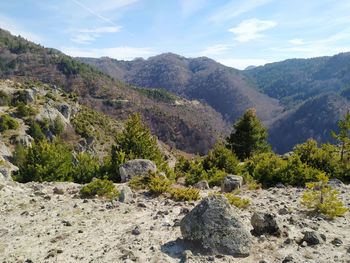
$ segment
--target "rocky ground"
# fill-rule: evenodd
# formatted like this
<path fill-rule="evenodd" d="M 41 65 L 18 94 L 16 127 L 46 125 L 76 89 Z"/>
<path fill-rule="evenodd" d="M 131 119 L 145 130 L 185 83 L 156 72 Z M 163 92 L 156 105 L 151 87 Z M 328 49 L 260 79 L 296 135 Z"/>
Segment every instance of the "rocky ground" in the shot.
<path fill-rule="evenodd" d="M 0 189 L 0 262 L 146 262 L 344 262 L 350 262 L 350 215 L 329 221 L 321 216 L 310 216 L 298 202 L 303 190 L 294 188 L 273 188 L 266 190 L 242 190 L 240 195 L 251 199 L 252 205 L 245 210 L 235 209 L 238 216 L 242 221 L 246 229 L 250 231 L 252 228 L 250 220 L 254 212 L 268 212 L 274 214 L 283 233 L 280 237 L 262 235 L 258 237 L 252 236 L 253 245 L 250 255 L 244 258 L 235 258 L 231 256 L 215 255 L 201 255 L 191 251 L 182 239 L 179 225 L 180 221 L 198 202 L 176 202 L 160 197 L 150 197 L 144 192 L 135 193 L 131 203 L 113 202 L 96 199 L 80 199 L 78 193 L 81 185 L 70 183 L 33 183 L 23 184 L 1 181 Z M 327 240 L 320 239 L 321 244 L 310 246 L 305 242 L 298 244 L 303 237 L 305 231 L 315 231 Z M 347 206 L 350 206 L 349 186 L 340 185 L 341 197 Z M 201 192 L 202 196 L 207 195 L 209 190 Z"/>

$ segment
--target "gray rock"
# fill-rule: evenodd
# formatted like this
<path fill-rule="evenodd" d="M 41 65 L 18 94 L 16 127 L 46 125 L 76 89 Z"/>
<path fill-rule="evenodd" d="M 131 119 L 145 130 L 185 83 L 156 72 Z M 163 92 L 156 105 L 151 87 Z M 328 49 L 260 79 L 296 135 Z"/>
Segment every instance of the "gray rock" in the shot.
<path fill-rule="evenodd" d="M 29 147 L 33 144 L 32 143 L 34 140 L 31 136 L 27 134 L 25 134 L 17 136 L 16 141 L 18 143 L 26 147 Z"/>
<path fill-rule="evenodd" d="M 33 90 L 32 89 L 28 89 L 26 90 L 25 91 L 25 97 L 26 103 L 29 103 L 35 101 L 35 95 Z"/>
<path fill-rule="evenodd" d="M 342 240 L 341 240 L 338 238 L 334 238 L 331 243 L 336 246 L 338 247 L 342 245 L 343 244 Z"/>
<path fill-rule="evenodd" d="M 196 188 L 202 190 L 209 189 L 209 185 L 207 181 L 205 180 L 201 180 L 203 181 L 200 181 L 195 184 L 194 183 L 194 188 Z"/>
<path fill-rule="evenodd" d="M 130 203 L 133 199 L 133 193 L 131 189 L 129 188 L 131 187 L 126 186 L 122 186 L 120 190 L 119 201 L 125 203 Z"/>
<path fill-rule="evenodd" d="M 241 187 L 243 182 L 243 178 L 242 176 L 232 175 L 226 175 L 224 179 L 221 186 L 221 191 L 224 192 L 232 192 L 232 191 Z"/>
<path fill-rule="evenodd" d="M 326 239 L 324 235 L 319 235 L 317 232 L 313 231 L 306 231 L 308 232 L 304 232 L 304 236 L 300 242 L 301 243 L 305 241 L 309 247 L 310 246 L 316 245 L 322 243 Z"/>
<path fill-rule="evenodd" d="M 251 219 L 251 223 L 253 227 L 252 234 L 258 236 L 262 235 L 263 234 L 267 234 L 271 235 L 280 236 L 281 232 L 279 227 L 273 215 L 269 214 L 270 213 L 255 212 L 252 217 Z"/>
<path fill-rule="evenodd" d="M 344 186 L 344 183 L 340 180 L 336 178 L 333 178 L 329 180 L 328 185 L 329 185 L 334 188 L 339 188 Z"/>
<path fill-rule="evenodd" d="M 203 249 L 212 254 L 224 254 L 242 257 L 249 256 L 252 242 L 250 234 L 246 231 L 236 215 L 235 211 L 230 205 L 225 197 L 213 195 L 205 198 L 181 220 L 180 225 L 182 236 L 196 247 Z"/>
<path fill-rule="evenodd" d="M 149 173 L 149 171 L 154 172 L 156 172 L 157 168 L 155 164 L 152 161 L 144 159 L 134 159 L 136 160 L 131 160 L 127 162 L 119 167 L 119 171 L 121 178 L 121 182 L 125 182 L 129 181 L 132 177 L 137 176 L 147 176 Z"/>
<path fill-rule="evenodd" d="M 59 105 L 58 106 L 57 108 L 61 114 L 67 119 L 70 119 L 71 115 L 71 108 L 68 104 L 64 103 L 63 103 Z"/>

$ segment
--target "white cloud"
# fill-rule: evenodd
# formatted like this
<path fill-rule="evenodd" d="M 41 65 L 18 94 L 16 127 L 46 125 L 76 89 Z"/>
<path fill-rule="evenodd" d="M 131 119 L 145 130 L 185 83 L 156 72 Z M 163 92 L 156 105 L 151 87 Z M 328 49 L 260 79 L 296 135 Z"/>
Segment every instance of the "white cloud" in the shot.
<path fill-rule="evenodd" d="M 217 61 L 224 65 L 238 69 L 240 69 L 242 70 L 248 67 L 249 66 L 258 66 L 263 65 L 267 63 L 269 63 L 271 62 L 263 59 L 253 59 L 249 58 L 245 59 L 239 59 L 225 58 L 223 59 L 217 59 Z"/>
<path fill-rule="evenodd" d="M 235 40 L 242 43 L 244 42 L 248 42 L 259 38 L 264 37 L 264 34 L 259 33 L 274 27 L 278 24 L 274 21 L 266 20 L 252 19 L 248 19 L 250 20 L 245 20 L 240 23 L 237 27 L 230 28 L 228 31 L 234 33 L 236 37 L 235 36 Z"/>
<path fill-rule="evenodd" d="M 204 50 L 199 53 L 202 56 L 209 56 L 218 55 L 223 53 L 228 50 L 233 46 L 231 45 L 221 44 L 217 44 L 215 45 L 209 46 L 204 49 Z"/>
<path fill-rule="evenodd" d="M 83 29 L 76 29 L 68 30 L 72 33 L 73 37 L 71 39 L 72 42 L 79 44 L 88 44 L 94 41 L 101 36 L 101 34 L 109 33 L 113 33 L 120 32 L 122 28 L 121 26 L 106 26 L 104 27 L 100 27 L 88 29 L 89 28 Z"/>
<path fill-rule="evenodd" d="M 232 1 L 229 3 L 225 5 L 218 11 L 209 18 L 210 21 L 215 23 L 227 21 L 239 16 L 240 15 L 251 11 L 257 8 L 267 4 L 275 0 L 243 0 L 239 1 L 235 0 L 237 1 Z"/>
<path fill-rule="evenodd" d="M 19 25 L 13 20 L 7 17 L 3 16 L 0 15 L 0 22 L 1 28 L 2 28 L 11 32 L 11 34 L 15 35 L 19 35 L 27 39 L 28 40 L 38 43 L 42 42 L 43 41 L 43 37 L 39 35 L 32 32 L 28 31 L 21 26 Z"/>
<path fill-rule="evenodd" d="M 299 38 L 295 38 L 297 39 L 292 39 L 288 41 L 290 44 L 295 45 L 301 45 L 305 44 L 304 40 Z"/>
<path fill-rule="evenodd" d="M 139 48 L 135 47 L 123 46 L 118 47 L 108 48 L 86 48 L 68 47 L 64 47 L 60 49 L 67 54 L 74 57 L 92 57 L 97 58 L 106 56 L 120 60 L 131 60 L 138 57 L 148 58 L 150 56 L 156 54 L 153 50 L 147 47 Z"/>

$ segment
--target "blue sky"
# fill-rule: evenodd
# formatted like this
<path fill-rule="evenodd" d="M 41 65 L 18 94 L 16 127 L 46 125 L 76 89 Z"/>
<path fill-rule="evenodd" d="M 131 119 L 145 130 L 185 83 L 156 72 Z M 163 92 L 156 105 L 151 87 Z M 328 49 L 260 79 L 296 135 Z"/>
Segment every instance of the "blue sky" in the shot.
<path fill-rule="evenodd" d="M 27 0 L 1 0 L 0 5 L 0 27 L 47 47 L 54 47 L 72 56 L 85 56 L 94 57 L 109 56 L 117 59 L 130 60 L 136 57 L 147 57 L 166 52 L 172 52 L 188 57 L 208 56 L 226 65 L 242 69 L 249 65 L 258 65 L 290 58 L 303 58 L 336 54 L 342 52 L 350 51 L 350 0 L 344 0 L 196 0 Z"/>

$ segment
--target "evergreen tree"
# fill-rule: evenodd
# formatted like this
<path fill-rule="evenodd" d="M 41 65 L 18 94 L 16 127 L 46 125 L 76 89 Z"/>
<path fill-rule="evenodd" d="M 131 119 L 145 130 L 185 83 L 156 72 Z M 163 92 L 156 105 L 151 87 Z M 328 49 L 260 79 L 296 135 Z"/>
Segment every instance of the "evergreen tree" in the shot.
<path fill-rule="evenodd" d="M 268 135 L 267 130 L 262 124 L 256 114 L 256 110 L 252 108 L 247 110 L 244 114 L 233 126 L 234 130 L 227 139 L 227 147 L 233 151 L 237 156 L 241 160 L 248 158 L 254 153 L 259 152 L 264 152 L 269 151 L 270 147 L 266 140 Z"/>
<path fill-rule="evenodd" d="M 348 149 L 350 144 L 350 113 L 348 112 L 344 115 L 344 119 L 338 121 L 339 133 L 337 134 L 333 131 L 332 130 L 331 134 L 340 144 L 340 155 L 341 153 L 340 159 L 342 163 L 345 159 L 344 156 Z"/>

